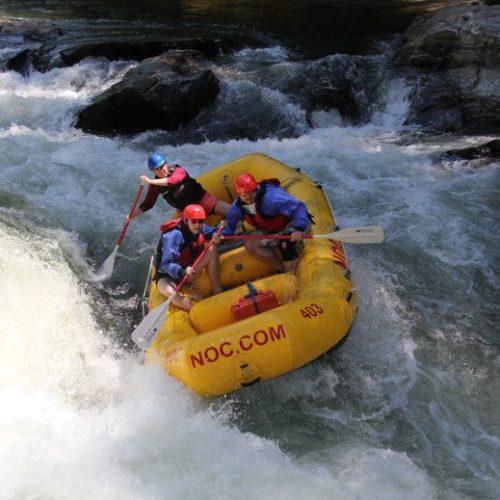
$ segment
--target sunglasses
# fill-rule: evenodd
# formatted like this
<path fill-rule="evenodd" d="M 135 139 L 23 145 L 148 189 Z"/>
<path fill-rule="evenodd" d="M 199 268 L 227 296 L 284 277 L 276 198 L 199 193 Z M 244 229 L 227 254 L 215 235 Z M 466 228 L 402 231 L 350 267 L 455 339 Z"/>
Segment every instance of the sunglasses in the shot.
<path fill-rule="evenodd" d="M 205 219 L 189 219 L 187 220 L 193 224 L 203 224 L 204 220 Z"/>

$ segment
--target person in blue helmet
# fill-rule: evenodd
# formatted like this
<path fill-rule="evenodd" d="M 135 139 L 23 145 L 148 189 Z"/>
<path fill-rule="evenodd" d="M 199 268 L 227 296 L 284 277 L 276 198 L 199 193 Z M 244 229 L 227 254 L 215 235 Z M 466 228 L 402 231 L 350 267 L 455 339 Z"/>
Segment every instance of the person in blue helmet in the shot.
<path fill-rule="evenodd" d="M 140 180 L 143 185 L 148 185 L 148 191 L 142 203 L 132 214 L 131 219 L 141 215 L 152 208 L 160 195 L 164 198 L 167 203 L 182 212 L 188 204 L 198 204 L 203 207 L 207 214 L 215 213 L 216 214 L 225 215 L 229 209 L 230 205 L 205 190 L 202 185 L 189 175 L 187 171 L 181 166 L 176 164 L 170 166 L 164 156 L 158 153 L 152 153 L 147 162 L 149 170 L 154 173 L 154 178 L 150 178 L 145 175 L 141 175 Z"/>
<path fill-rule="evenodd" d="M 312 218 L 307 209 L 305 204 L 284 190 L 277 179 L 267 179 L 258 183 L 251 174 L 245 173 L 237 177 L 234 184 L 238 196 L 232 204 L 226 216 L 226 227 L 222 230 L 222 235 L 233 235 L 241 221 L 247 222 L 264 234 L 281 233 L 290 234 L 290 240 L 247 240 L 244 247 L 258 259 L 272 264 L 276 270 L 295 273 L 298 265 L 298 253 L 297 244 L 311 225 Z"/>
<path fill-rule="evenodd" d="M 206 216 L 205 211 L 202 206 L 195 204 L 189 204 L 184 210 L 181 218 L 166 221 L 159 227 L 162 234 L 156 252 L 156 271 L 155 280 L 159 292 L 167 298 L 175 292 L 177 284 L 188 274 L 188 281 L 206 267 L 212 286 L 212 294 L 221 293 L 220 269 L 218 250 L 212 245 L 204 256 L 200 260 L 195 270 L 192 265 L 205 248 L 206 242 L 211 239 L 217 244 L 220 240 L 220 236 L 216 231 L 215 227 L 204 224 Z M 190 297 L 177 294 L 172 301 L 178 307 L 188 311 L 192 308 L 192 301 Z"/>

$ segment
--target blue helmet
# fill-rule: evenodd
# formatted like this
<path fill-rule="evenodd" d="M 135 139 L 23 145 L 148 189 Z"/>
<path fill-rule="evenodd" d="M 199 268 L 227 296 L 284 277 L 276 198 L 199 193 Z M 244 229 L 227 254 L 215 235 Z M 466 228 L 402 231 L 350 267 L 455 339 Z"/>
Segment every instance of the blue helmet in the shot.
<path fill-rule="evenodd" d="M 150 155 L 147 162 L 149 170 L 153 171 L 158 168 L 162 166 L 167 162 L 164 156 L 158 153 L 154 153 Z"/>

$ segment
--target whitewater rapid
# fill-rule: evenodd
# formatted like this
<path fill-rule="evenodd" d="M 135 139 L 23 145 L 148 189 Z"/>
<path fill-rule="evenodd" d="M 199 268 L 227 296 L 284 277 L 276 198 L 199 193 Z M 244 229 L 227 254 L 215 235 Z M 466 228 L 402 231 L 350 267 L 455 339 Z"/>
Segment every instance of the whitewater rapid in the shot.
<path fill-rule="evenodd" d="M 214 407 L 189 393 L 157 368 L 143 365 L 139 355 L 125 352 L 113 339 L 115 332 L 101 330 L 92 313 L 92 300 L 66 263 L 63 252 L 55 239 L 25 233 L 0 223 L 0 270 L 2 274 L 1 302 L 0 362 L 2 369 L 0 388 L 2 443 L 0 463 L 4 480 L 0 488 L 1 498 L 49 497 L 54 498 L 223 498 L 229 497 L 322 498 L 348 498 L 356 492 L 347 492 L 338 472 L 309 460 L 297 463 L 279 449 L 276 443 L 252 433 L 238 431 L 230 404 Z M 396 467 L 414 482 L 415 474 L 422 487 L 429 488 L 424 475 L 403 455 L 388 451 L 360 449 L 363 459 L 355 469 L 344 457 L 345 474 L 362 482 L 361 491 L 371 486 L 363 479 L 365 467 L 377 467 L 381 458 L 387 468 Z"/>
<path fill-rule="evenodd" d="M 494 267 L 497 251 L 498 165 L 474 170 L 463 164 L 434 164 L 432 154 L 456 145 L 457 139 L 407 140 L 401 131 L 408 105 L 405 83 L 394 78 L 387 87 L 386 104 L 365 127 L 345 125 L 336 113 L 316 113 L 311 129 L 293 104 L 288 108 L 297 121 L 298 137 L 289 139 L 237 140 L 166 146 L 153 131 L 128 139 L 95 137 L 72 128 L 75 111 L 99 91 L 117 81 L 130 64 L 88 60 L 73 66 L 23 78 L 13 72 L 0 73 L 0 362 L 1 498 L 367 498 L 459 498 L 464 489 L 486 497 L 499 491 L 498 448 L 495 419 L 498 383 L 492 375 L 500 360 L 494 337 L 498 275 Z M 349 338 L 339 350 L 295 373 L 218 400 L 200 400 L 155 367 L 143 365 L 141 355 L 130 346 L 129 337 L 138 317 L 136 308 L 160 222 L 170 214 L 163 202 L 131 225 L 109 283 L 94 283 L 92 275 L 112 249 L 152 149 L 164 153 L 169 161 L 185 165 L 193 175 L 247 153 L 260 151 L 299 168 L 325 186 L 341 227 L 382 224 L 387 241 L 381 246 L 350 246 L 347 251 L 360 299 L 360 310 Z M 231 94 L 238 94 L 242 83 L 226 82 Z M 259 58 L 259 54 L 248 50 L 242 57 Z M 287 98 L 280 95 L 276 105 L 282 107 Z M 471 143 L 482 139 L 462 138 Z"/>

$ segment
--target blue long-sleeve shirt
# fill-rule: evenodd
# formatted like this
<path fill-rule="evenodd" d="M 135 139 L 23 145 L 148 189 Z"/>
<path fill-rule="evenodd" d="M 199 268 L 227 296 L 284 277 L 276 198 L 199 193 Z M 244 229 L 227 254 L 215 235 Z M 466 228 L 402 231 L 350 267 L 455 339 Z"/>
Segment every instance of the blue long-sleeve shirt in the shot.
<path fill-rule="evenodd" d="M 291 219 L 291 229 L 304 232 L 310 225 L 310 221 L 306 205 L 304 203 L 288 193 L 283 189 L 272 184 L 267 184 L 265 193 L 261 201 L 259 214 L 269 217 L 273 217 L 279 215 L 283 215 Z M 242 212 L 237 204 L 238 197 L 232 204 L 226 216 L 227 225 L 222 232 L 223 235 L 230 235 L 234 234 L 238 224 L 243 218 Z M 261 184 L 258 184 L 258 192 L 261 188 Z"/>
<path fill-rule="evenodd" d="M 160 272 L 165 273 L 172 277 L 173 279 L 178 280 L 183 277 L 183 267 L 178 263 L 185 240 L 184 236 L 181 230 L 175 227 L 174 229 L 165 233 L 161 236 L 162 244 L 162 251 L 161 260 L 159 268 Z M 216 230 L 215 227 L 203 224 L 201 229 L 206 241 L 210 240 Z"/>

